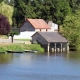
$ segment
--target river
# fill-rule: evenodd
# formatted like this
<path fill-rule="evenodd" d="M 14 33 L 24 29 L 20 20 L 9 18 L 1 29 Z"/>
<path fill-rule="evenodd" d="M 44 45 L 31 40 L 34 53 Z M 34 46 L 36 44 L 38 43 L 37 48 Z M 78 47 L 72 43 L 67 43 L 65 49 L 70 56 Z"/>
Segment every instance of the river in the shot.
<path fill-rule="evenodd" d="M 49 55 L 47 55 L 47 53 L 42 54 L 28 53 L 15 53 L 11 54 L 11 53 L 4 54 L 0 54 L 0 80 L 80 80 L 80 52 L 69 52 L 67 53 L 52 53 Z"/>

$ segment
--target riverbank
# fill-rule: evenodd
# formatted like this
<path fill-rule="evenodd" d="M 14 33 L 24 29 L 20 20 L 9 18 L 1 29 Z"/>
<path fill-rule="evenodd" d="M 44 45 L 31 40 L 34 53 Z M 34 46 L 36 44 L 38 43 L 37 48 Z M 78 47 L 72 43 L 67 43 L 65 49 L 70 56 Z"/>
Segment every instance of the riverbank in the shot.
<path fill-rule="evenodd" d="M 44 52 L 44 49 L 38 44 L 29 44 L 17 43 L 0 43 L 0 52 L 5 52 L 9 50 L 15 51 L 19 51 L 30 50 L 35 50 L 40 52 L 40 53 Z"/>

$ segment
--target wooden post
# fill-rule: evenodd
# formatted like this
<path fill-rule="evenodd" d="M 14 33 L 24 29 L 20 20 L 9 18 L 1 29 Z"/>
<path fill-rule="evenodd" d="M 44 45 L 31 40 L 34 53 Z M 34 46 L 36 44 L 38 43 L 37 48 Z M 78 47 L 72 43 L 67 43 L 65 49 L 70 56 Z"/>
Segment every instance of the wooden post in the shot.
<path fill-rule="evenodd" d="M 67 42 L 67 47 L 66 51 L 69 51 L 69 44 Z"/>
<path fill-rule="evenodd" d="M 49 54 L 50 43 L 48 43 L 48 47 L 47 50 Z"/>
<path fill-rule="evenodd" d="M 62 51 L 62 42 L 61 44 L 61 53 Z"/>
<path fill-rule="evenodd" d="M 56 42 L 55 44 L 55 53 L 56 51 Z"/>

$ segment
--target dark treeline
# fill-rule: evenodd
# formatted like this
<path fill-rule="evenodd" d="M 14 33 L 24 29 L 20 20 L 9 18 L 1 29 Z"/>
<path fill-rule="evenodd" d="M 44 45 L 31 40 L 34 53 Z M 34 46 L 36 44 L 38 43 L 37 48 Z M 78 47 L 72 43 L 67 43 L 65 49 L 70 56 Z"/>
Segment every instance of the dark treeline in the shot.
<path fill-rule="evenodd" d="M 75 11 L 79 8 L 80 2 L 80 0 L 3 0 L 8 4 L 12 6 L 14 6 L 14 11 L 13 20 L 17 26 L 26 18 L 41 18 L 47 21 L 47 20 L 51 20 L 56 23 L 60 25 L 64 23 L 63 22 L 66 15 L 67 17 L 67 15 L 75 13 Z M 2 0 L 0 0 L 0 1 L 4 1 Z"/>
<path fill-rule="evenodd" d="M 10 3 L 8 3 L 12 6 L 14 6 L 14 11 L 13 20 L 17 26 L 26 18 L 41 18 L 47 21 L 50 20 L 51 20 L 56 23 L 60 25 L 63 24 L 64 19 L 66 15 L 72 14 L 76 12 L 74 11 L 77 10 L 79 6 L 80 0 L 10 0 Z"/>

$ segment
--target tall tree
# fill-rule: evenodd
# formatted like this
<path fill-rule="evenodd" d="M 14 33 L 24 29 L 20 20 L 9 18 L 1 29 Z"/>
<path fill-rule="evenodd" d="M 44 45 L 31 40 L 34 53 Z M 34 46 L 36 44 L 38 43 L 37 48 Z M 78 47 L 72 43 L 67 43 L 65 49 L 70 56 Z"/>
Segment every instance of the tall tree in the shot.
<path fill-rule="evenodd" d="M 0 0 L 0 4 L 2 1 L 4 0 Z"/>
<path fill-rule="evenodd" d="M 11 26 L 12 24 L 12 20 L 13 12 L 14 10 L 12 6 L 5 4 L 7 3 L 1 2 L 0 5 L 0 13 L 6 16 L 8 19 L 10 23 Z"/>
<path fill-rule="evenodd" d="M 62 29 L 59 31 L 70 41 L 70 45 L 75 47 L 75 48 L 80 50 L 80 21 L 79 23 L 80 19 L 80 10 L 78 10 L 78 12 L 77 10 L 75 14 L 66 16 L 66 17 L 62 26 Z"/>
<path fill-rule="evenodd" d="M 35 18 L 42 18 L 43 16 L 42 17 L 43 7 L 43 1 L 41 0 L 35 0 L 31 1 L 31 4 L 33 8 L 32 7 L 33 13 L 32 17 L 33 15 L 34 17 Z"/>
<path fill-rule="evenodd" d="M 34 11 L 38 19 L 39 18 L 43 18 L 45 20 L 51 20 L 60 25 L 63 23 L 65 16 L 69 14 L 70 12 L 71 14 L 71 9 L 69 3 L 69 1 L 65 0 L 40 0 L 36 1 L 38 0 L 33 0 L 32 5 L 34 7 Z"/>
<path fill-rule="evenodd" d="M 25 17 L 28 18 L 41 18 L 45 20 L 51 20 L 60 25 L 63 23 L 65 16 L 69 14 L 71 11 L 71 10 L 70 6 L 69 1 L 65 0 L 14 0 L 15 5 L 14 18 L 15 18 L 17 22 L 17 26 L 19 24 L 22 19 L 23 21 Z"/>
<path fill-rule="evenodd" d="M 14 5 L 15 3 L 14 8 L 14 12 L 13 19 L 17 20 L 15 21 L 15 25 L 16 23 L 18 27 L 20 23 L 25 19 L 26 11 L 26 4 L 22 1 L 24 0 L 14 0 Z"/>
<path fill-rule="evenodd" d="M 53 21 L 58 24 L 61 25 L 63 23 L 64 19 L 67 15 L 71 13 L 71 8 L 70 10 L 69 2 L 66 0 L 53 0 L 53 8 L 54 6 L 53 12 L 54 10 L 53 15 Z"/>
<path fill-rule="evenodd" d="M 80 4 L 80 0 L 69 0 L 70 6 L 71 7 L 73 12 L 74 12 L 79 9 Z"/>

